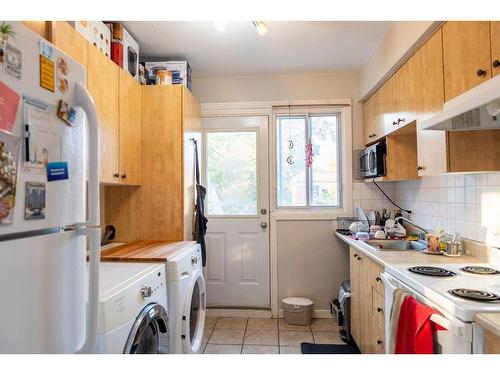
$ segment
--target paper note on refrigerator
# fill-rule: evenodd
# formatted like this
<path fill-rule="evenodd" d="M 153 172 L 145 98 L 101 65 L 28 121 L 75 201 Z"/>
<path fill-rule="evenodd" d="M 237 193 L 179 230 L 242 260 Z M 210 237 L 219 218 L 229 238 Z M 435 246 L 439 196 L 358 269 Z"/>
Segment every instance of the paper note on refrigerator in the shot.
<path fill-rule="evenodd" d="M 61 152 L 60 137 L 58 130 L 58 125 L 55 106 L 48 104 L 36 99 L 23 95 L 23 109 L 25 132 L 25 157 L 24 170 L 27 172 L 36 172 L 45 173 L 47 164 L 51 161 L 59 161 Z"/>
<path fill-rule="evenodd" d="M 0 81 L 0 128 L 9 132 L 12 132 L 14 125 L 17 111 L 20 99 L 19 95 L 7 85 Z"/>

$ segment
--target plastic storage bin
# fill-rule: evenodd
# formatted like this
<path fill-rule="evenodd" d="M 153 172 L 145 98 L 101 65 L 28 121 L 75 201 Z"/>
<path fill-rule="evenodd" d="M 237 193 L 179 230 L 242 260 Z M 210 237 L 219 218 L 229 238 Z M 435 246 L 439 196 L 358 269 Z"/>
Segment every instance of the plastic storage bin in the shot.
<path fill-rule="evenodd" d="M 312 313 L 313 309 L 313 301 L 307 298 L 295 297 L 289 297 L 282 299 L 282 307 L 283 311 L 284 319 L 287 324 L 296 325 L 300 325 L 307 326 L 311 324 Z"/>

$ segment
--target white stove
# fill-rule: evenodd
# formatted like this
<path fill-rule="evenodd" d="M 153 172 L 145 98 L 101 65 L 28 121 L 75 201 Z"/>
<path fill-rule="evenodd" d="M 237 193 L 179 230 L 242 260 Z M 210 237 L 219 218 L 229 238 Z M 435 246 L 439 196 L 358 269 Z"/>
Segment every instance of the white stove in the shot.
<path fill-rule="evenodd" d="M 419 269 L 410 271 L 416 264 L 386 265 L 386 272 L 402 282 L 406 285 L 455 317 L 465 322 L 473 322 L 476 314 L 487 312 L 500 312 L 500 273 L 492 274 L 474 274 L 461 269 L 468 266 L 478 266 L 480 272 L 488 272 L 488 269 L 500 270 L 500 267 L 490 264 L 454 264 L 422 265 L 423 271 L 429 268 L 432 274 L 433 267 L 439 268 L 435 273 L 441 276 L 429 276 L 418 273 Z M 478 301 L 466 299 L 452 294 L 452 290 L 459 289 L 455 292 L 458 296 L 465 289 L 485 292 L 484 297 L 487 301 Z M 465 296 L 479 294 L 480 298 L 483 294 L 478 293 L 465 291 Z"/>

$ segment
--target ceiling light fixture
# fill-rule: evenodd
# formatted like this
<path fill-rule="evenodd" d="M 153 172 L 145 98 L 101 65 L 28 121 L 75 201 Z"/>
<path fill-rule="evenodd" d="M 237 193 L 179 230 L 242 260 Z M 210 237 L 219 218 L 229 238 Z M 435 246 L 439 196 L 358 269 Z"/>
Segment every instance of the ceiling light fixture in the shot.
<path fill-rule="evenodd" d="M 222 21 L 218 20 L 220 21 L 214 21 L 213 23 L 213 27 L 214 25 L 215 29 L 221 32 L 224 32 L 226 28 L 226 21 Z"/>
<path fill-rule="evenodd" d="M 260 36 L 264 36 L 268 31 L 268 28 L 266 24 L 262 21 L 252 21 L 252 22 L 255 27 L 257 32 Z"/>

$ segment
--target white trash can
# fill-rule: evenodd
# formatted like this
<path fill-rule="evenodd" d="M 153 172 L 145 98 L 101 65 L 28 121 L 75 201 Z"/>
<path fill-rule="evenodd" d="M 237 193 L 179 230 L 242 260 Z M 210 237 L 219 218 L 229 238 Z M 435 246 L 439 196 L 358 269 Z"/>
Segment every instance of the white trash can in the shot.
<path fill-rule="evenodd" d="M 312 313 L 313 309 L 313 301 L 307 298 L 295 297 L 289 297 L 282 299 L 282 307 L 283 311 L 284 319 L 287 324 L 296 325 L 300 325 L 307 326 L 311 324 Z"/>

